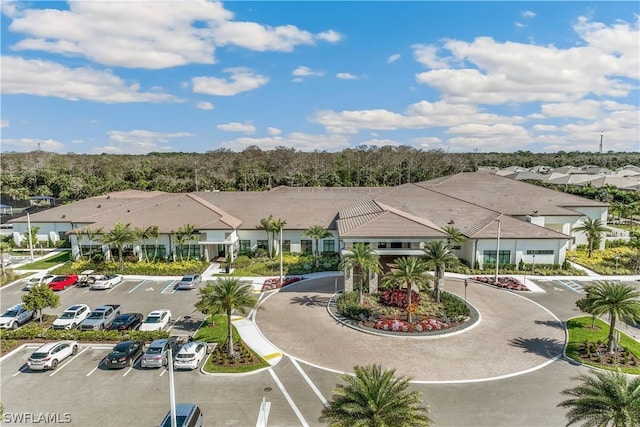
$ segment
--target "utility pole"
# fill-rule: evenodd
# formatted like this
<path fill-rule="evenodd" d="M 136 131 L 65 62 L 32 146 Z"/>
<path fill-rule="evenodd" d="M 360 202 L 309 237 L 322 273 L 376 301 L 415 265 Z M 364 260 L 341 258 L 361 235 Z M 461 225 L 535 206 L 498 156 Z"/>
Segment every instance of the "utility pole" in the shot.
<path fill-rule="evenodd" d="M 30 215 L 27 211 L 27 214 L 28 234 L 30 257 L 30 262 L 33 263 L 34 261 L 33 245 L 32 240 L 32 235 L 30 217 Z"/>

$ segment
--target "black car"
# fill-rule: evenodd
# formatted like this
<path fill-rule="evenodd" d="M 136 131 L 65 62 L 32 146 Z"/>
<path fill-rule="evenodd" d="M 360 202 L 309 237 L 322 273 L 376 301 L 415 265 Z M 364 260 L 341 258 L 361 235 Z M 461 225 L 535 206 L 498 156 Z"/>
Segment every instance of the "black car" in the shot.
<path fill-rule="evenodd" d="M 116 317 L 108 329 L 113 330 L 130 330 L 137 329 L 143 321 L 143 317 L 142 313 L 124 313 Z"/>
<path fill-rule="evenodd" d="M 117 344 L 105 359 L 105 364 L 107 368 L 123 368 L 132 365 L 137 358 L 144 352 L 144 343 L 141 341 L 129 340 L 127 341 L 123 341 Z"/>

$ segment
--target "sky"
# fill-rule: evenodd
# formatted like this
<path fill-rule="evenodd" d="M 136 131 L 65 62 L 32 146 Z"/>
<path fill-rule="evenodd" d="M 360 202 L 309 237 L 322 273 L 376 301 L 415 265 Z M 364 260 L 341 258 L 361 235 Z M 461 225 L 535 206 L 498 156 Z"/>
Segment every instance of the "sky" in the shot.
<path fill-rule="evenodd" d="M 204 152 L 225 149 L 239 152 L 252 145 L 264 150 L 285 147 L 307 152 L 316 151 L 334 152 L 362 146 L 410 146 L 418 149 L 454 152 L 518 152 L 598 151 L 602 137 L 604 151 L 640 152 L 640 3 L 636 1 L 436 2 L 249 1 L 217 2 L 202 0 L 125 1 L 21 2 L 1 0 L 1 152 L 49 151 L 58 153 L 113 154 L 144 154 L 152 152 Z"/>

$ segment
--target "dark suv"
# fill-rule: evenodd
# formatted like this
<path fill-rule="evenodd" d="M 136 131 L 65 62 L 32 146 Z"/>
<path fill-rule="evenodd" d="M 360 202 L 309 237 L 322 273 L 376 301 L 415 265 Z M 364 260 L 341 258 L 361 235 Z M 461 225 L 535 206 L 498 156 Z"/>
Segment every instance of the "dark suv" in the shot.
<path fill-rule="evenodd" d="M 140 313 L 124 313 L 115 318 L 109 328 L 111 330 L 130 330 L 137 329 L 141 324 L 144 316 Z"/>

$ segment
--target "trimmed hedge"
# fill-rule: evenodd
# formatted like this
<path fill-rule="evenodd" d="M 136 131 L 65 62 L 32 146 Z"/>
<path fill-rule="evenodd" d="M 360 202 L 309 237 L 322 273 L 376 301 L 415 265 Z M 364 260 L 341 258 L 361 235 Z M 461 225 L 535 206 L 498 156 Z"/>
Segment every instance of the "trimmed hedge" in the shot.
<path fill-rule="evenodd" d="M 349 292 L 341 294 L 338 298 L 337 303 L 337 308 L 338 312 L 347 317 L 353 319 L 357 319 L 361 317 L 368 317 L 373 314 L 372 310 L 367 307 L 359 305 L 358 296 L 358 292 Z"/>
<path fill-rule="evenodd" d="M 74 340 L 82 342 L 118 341 L 130 339 L 148 342 L 158 339 L 170 337 L 169 332 L 161 331 L 154 331 L 150 332 L 133 330 L 123 331 L 100 330 L 96 331 L 82 331 L 77 329 L 67 330 L 55 330 L 42 327 L 35 323 L 31 323 L 21 328 L 14 330 L 4 330 L 0 331 L 0 339 L 5 340 L 22 340 L 41 339 L 54 341 L 61 340 Z"/>

